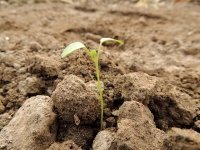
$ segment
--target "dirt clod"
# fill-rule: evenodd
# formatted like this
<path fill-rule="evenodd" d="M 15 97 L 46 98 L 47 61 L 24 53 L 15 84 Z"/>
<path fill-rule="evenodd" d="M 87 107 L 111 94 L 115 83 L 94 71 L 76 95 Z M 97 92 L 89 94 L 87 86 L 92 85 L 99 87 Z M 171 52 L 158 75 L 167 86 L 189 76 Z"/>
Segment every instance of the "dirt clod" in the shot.
<path fill-rule="evenodd" d="M 156 128 L 156 127 L 153 121 L 153 117 L 151 113 L 148 109 L 147 107 L 140 103 L 135 101 L 131 101 L 127 102 L 124 102 L 124 103 L 120 108 L 118 124 L 117 125 L 118 129 L 116 133 L 115 140 L 112 142 L 111 147 L 112 150 L 119 149 L 136 149 L 140 150 L 149 149 L 160 149 L 162 148 L 163 140 L 165 136 L 164 132 Z"/>
<path fill-rule="evenodd" d="M 8 113 L 3 113 L 5 114 L 1 114 L 0 117 L 0 130 L 2 130 L 4 126 L 5 126 L 9 123 L 12 118 L 12 116 Z"/>
<path fill-rule="evenodd" d="M 161 82 L 158 82 L 155 87 L 155 89 L 153 93 L 155 93 L 150 96 L 150 102 L 149 107 L 150 109 L 154 115 L 156 124 L 159 128 L 163 130 L 167 130 L 170 127 L 174 127 L 172 126 L 179 127 L 190 127 L 194 123 L 193 119 L 197 116 L 197 111 L 200 107 L 200 105 L 199 100 L 194 99 L 185 93 L 181 91 L 182 90 L 177 87 L 172 85 L 164 81 Z"/>
<path fill-rule="evenodd" d="M 89 148 L 88 147 L 92 142 L 94 133 L 94 129 L 88 126 L 80 126 L 72 125 L 68 125 L 68 127 L 64 130 L 63 128 L 63 132 L 65 132 L 64 139 L 63 137 L 64 141 L 66 140 L 70 140 L 74 141 L 77 145 L 85 149 Z"/>
<path fill-rule="evenodd" d="M 49 147 L 51 143 L 53 143 L 55 139 L 55 131 L 49 129 L 52 128 L 53 130 L 53 126 L 55 119 L 55 115 L 53 112 L 53 103 L 51 99 L 49 97 L 45 96 L 37 96 L 31 98 L 27 100 L 26 101 L 23 105 L 17 112 L 14 117 L 9 123 L 9 124 L 2 129 L 0 133 L 0 150 L 1 148 L 13 150 L 20 149 L 32 150 L 33 149 L 45 149 Z"/>
<path fill-rule="evenodd" d="M 31 95 L 35 94 L 33 95 L 41 94 L 43 90 L 44 86 L 44 84 L 41 79 L 34 77 L 30 77 L 26 78 L 24 81 L 20 81 L 18 85 L 18 88 L 20 92 L 24 95 L 33 94 Z"/>
<path fill-rule="evenodd" d="M 185 129 L 173 128 L 166 134 L 168 134 L 167 138 L 164 141 L 164 143 L 165 149 L 182 150 L 199 150 L 200 148 L 200 134 L 196 132 L 195 131 L 190 129 Z"/>
<path fill-rule="evenodd" d="M 95 150 L 109 150 L 111 146 L 111 144 L 114 140 L 115 136 L 115 132 L 114 132 L 110 130 L 102 130 L 104 131 L 100 131 L 95 138 L 93 144 L 92 148 Z"/>
<path fill-rule="evenodd" d="M 64 77 L 64 79 L 57 86 L 55 91 L 54 91 L 52 95 L 52 99 L 54 102 L 55 107 L 61 117 L 67 122 L 73 124 L 75 123 L 74 116 L 75 114 L 80 120 L 80 124 L 89 124 L 94 123 L 94 122 L 97 118 L 99 114 L 100 107 L 99 106 L 99 101 L 97 93 L 92 90 L 91 88 L 87 87 L 83 80 L 82 80 L 76 76 L 72 75 L 68 75 Z"/>
<path fill-rule="evenodd" d="M 123 100 L 128 101 L 133 100 L 138 101 L 144 104 L 148 104 L 149 102 L 148 96 L 150 93 L 150 92 L 154 87 L 155 86 L 158 79 L 157 77 L 149 76 L 148 74 L 136 72 L 137 73 L 131 73 L 123 75 L 119 77 L 115 80 L 115 94 L 117 98 L 120 94 Z"/>
<path fill-rule="evenodd" d="M 42 50 L 42 46 L 37 42 L 31 42 L 30 45 L 30 50 L 34 52 L 38 52 L 41 48 Z"/>
<path fill-rule="evenodd" d="M 56 77 L 58 76 L 60 63 L 52 57 L 53 58 L 49 58 L 48 56 L 37 55 L 32 57 L 27 58 L 27 65 L 29 65 L 29 69 L 31 73 L 36 74 L 39 76 L 42 76 L 46 78 Z"/>

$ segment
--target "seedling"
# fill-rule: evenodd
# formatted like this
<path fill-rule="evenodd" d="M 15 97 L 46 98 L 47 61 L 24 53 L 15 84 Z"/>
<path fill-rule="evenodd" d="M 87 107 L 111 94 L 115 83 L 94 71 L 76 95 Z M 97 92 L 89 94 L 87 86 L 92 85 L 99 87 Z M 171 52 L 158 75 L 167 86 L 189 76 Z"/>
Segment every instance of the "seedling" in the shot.
<path fill-rule="evenodd" d="M 101 107 L 100 124 L 101 129 L 103 129 L 103 120 L 104 106 L 103 93 L 103 89 L 102 89 L 100 76 L 99 63 L 100 54 L 102 50 L 102 47 L 103 43 L 108 42 L 115 42 L 121 44 L 123 44 L 123 41 L 119 40 L 117 40 L 110 38 L 101 38 L 100 41 L 99 45 L 97 49 L 88 49 L 83 43 L 79 42 L 75 42 L 68 45 L 63 51 L 61 55 L 62 59 L 63 58 L 67 56 L 73 52 L 79 49 L 84 49 L 86 52 L 90 57 L 95 66 L 97 81 L 97 86 L 99 94 L 100 105 Z"/>

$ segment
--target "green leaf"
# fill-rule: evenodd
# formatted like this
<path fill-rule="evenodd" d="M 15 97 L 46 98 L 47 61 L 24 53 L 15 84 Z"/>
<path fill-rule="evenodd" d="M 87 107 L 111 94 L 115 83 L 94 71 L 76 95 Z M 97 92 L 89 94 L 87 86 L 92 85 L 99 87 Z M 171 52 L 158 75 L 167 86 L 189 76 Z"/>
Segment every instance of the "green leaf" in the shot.
<path fill-rule="evenodd" d="M 121 40 L 118 40 L 110 38 L 101 38 L 100 41 L 100 45 L 101 45 L 105 42 L 115 42 L 120 44 L 123 45 L 125 43 Z"/>
<path fill-rule="evenodd" d="M 98 55 L 96 50 L 94 49 L 92 50 L 91 51 L 90 49 L 89 54 L 93 62 L 99 61 L 98 60 Z"/>
<path fill-rule="evenodd" d="M 63 50 L 63 51 L 61 55 L 62 58 L 66 57 L 66 56 L 75 51 L 82 48 L 86 48 L 86 47 L 83 43 L 79 42 L 75 42 L 70 44 Z"/>

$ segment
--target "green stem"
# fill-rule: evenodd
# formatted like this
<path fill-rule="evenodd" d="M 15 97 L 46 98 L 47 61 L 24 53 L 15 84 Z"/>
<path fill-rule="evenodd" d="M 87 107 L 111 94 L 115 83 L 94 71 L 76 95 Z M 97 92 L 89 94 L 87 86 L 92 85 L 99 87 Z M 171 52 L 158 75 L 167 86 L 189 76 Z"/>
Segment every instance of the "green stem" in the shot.
<path fill-rule="evenodd" d="M 95 64 L 96 69 L 96 73 L 98 84 L 97 88 L 98 86 L 98 90 L 100 98 L 101 112 L 100 121 L 100 126 L 102 131 L 103 127 L 103 119 L 104 107 L 103 92 L 101 84 L 100 76 L 99 67 L 99 61 L 96 61 Z"/>
<path fill-rule="evenodd" d="M 103 90 L 101 84 L 100 76 L 99 63 L 99 59 L 101 47 L 101 43 L 100 43 L 97 50 L 98 50 L 97 55 L 98 57 L 96 65 L 96 70 L 98 85 L 98 89 L 100 97 L 101 112 L 100 123 L 101 131 L 104 127 L 103 126 L 104 112 L 104 103 L 103 94 Z"/>
<path fill-rule="evenodd" d="M 98 84 L 97 86 L 99 94 L 100 104 L 101 109 L 100 120 L 100 127 L 102 131 L 103 128 L 103 120 L 104 116 L 103 118 L 104 113 L 103 115 L 104 111 L 104 105 L 103 94 L 103 90 L 101 84 L 100 76 L 99 63 L 99 58 L 101 45 L 99 45 L 98 49 L 97 56 L 96 58 L 92 58 L 93 62 L 94 62 L 96 71 L 96 75 Z M 90 52 L 86 47 L 85 49 L 86 51 L 89 56 L 91 56 L 90 53 Z"/>

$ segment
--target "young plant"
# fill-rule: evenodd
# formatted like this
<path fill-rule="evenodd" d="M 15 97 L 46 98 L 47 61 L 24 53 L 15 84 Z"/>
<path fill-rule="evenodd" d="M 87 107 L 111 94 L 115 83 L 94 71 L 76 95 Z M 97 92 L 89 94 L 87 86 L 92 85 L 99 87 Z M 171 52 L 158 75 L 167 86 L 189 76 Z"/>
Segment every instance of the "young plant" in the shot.
<path fill-rule="evenodd" d="M 103 94 L 103 90 L 101 84 L 100 74 L 99 65 L 99 61 L 100 55 L 102 48 L 103 43 L 108 42 L 115 42 L 121 44 L 123 44 L 123 41 L 119 40 L 117 40 L 110 38 L 101 38 L 100 41 L 99 45 L 97 49 L 88 49 L 83 43 L 79 42 L 75 42 L 68 45 L 63 51 L 61 55 L 62 59 L 63 58 L 67 56 L 73 52 L 79 49 L 84 49 L 86 52 L 90 57 L 95 66 L 97 81 L 97 88 L 98 88 L 100 104 L 101 108 L 100 125 L 101 129 L 103 129 L 103 121 L 104 105 Z"/>

